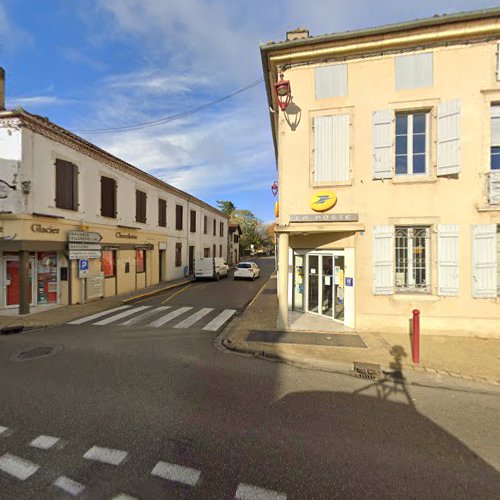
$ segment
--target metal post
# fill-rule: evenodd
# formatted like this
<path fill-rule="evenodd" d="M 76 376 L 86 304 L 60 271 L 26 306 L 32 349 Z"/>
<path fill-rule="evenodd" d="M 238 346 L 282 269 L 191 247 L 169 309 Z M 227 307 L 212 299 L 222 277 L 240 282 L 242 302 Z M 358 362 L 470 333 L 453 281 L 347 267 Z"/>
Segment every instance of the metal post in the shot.
<path fill-rule="evenodd" d="M 19 252 L 19 315 L 29 314 L 30 310 L 30 283 L 29 276 L 30 278 L 29 259 L 29 252 L 24 250 Z"/>
<path fill-rule="evenodd" d="M 419 364 L 420 360 L 420 311 L 417 309 L 413 309 L 413 326 L 412 331 L 413 329 L 412 342 L 412 359 L 414 364 Z"/>
<path fill-rule="evenodd" d="M 85 289 L 86 279 L 84 278 L 80 278 L 80 302 L 81 304 L 85 304 Z"/>

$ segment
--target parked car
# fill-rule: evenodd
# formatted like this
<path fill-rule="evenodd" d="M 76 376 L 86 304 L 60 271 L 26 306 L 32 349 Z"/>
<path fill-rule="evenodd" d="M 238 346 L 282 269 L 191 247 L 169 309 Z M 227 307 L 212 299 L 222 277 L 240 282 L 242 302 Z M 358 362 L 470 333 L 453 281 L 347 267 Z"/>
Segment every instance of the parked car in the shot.
<path fill-rule="evenodd" d="M 195 279 L 205 278 L 209 278 L 217 280 L 221 277 L 224 277 L 228 275 L 228 265 L 224 258 L 208 257 L 203 258 L 195 259 L 194 271 L 194 275 Z"/>
<path fill-rule="evenodd" d="M 260 270 L 255 262 L 240 262 L 236 267 L 234 273 L 234 279 L 236 280 L 241 278 L 245 278 L 254 280 L 260 276 Z"/>

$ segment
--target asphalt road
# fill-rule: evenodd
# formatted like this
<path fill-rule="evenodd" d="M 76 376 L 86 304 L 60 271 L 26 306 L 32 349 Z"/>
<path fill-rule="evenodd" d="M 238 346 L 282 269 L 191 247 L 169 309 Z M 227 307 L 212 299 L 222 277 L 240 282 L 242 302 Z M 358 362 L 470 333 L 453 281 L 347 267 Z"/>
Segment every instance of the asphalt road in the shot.
<path fill-rule="evenodd" d="M 234 282 L 231 278 L 213 282 L 201 282 L 80 324 L 0 337 L 0 498 L 135 498 L 263 498 L 498 498 L 500 490 L 500 418 L 500 392 L 492 386 L 458 381 L 429 385 L 378 385 L 368 381 L 224 352 L 214 347 L 214 340 L 227 323 L 212 331 L 203 329 L 227 309 L 236 311 L 228 321 L 234 320 L 259 289 L 271 271 L 272 259 L 261 261 L 264 276 L 254 282 Z M 43 344 L 59 347 L 57 354 L 23 361 L 12 360 L 17 353 Z M 192 308 L 159 326 L 150 326 L 153 321 L 186 307 Z M 94 324 L 143 305 L 148 307 L 102 325 Z M 199 320 L 186 327 L 186 320 L 196 314 Z M 55 443 L 41 435 L 59 438 Z"/>

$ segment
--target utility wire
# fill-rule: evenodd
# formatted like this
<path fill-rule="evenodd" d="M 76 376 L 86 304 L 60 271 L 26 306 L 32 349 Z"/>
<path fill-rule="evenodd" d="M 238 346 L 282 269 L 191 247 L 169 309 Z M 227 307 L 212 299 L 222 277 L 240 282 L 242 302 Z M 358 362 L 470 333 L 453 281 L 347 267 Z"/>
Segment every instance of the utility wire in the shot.
<path fill-rule="evenodd" d="M 78 129 L 74 132 L 83 133 L 111 133 L 125 131 L 133 131 L 168 123 L 194 114 L 214 106 L 248 90 L 256 86 L 264 81 L 263 77 L 241 88 L 230 94 L 225 96 L 201 105 L 184 112 L 150 121 L 127 126 L 107 128 L 87 129 Z"/>

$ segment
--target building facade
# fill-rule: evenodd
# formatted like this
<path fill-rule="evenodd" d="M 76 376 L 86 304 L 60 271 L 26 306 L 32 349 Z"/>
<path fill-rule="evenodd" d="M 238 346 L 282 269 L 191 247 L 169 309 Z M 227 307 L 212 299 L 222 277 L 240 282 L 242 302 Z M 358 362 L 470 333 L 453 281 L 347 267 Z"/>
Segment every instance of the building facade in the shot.
<path fill-rule="evenodd" d="M 192 272 L 194 258 L 205 256 L 227 257 L 228 219 L 223 213 L 198 199 L 148 174 L 45 119 L 22 111 L 0 111 L 0 308 L 21 306 L 26 313 L 26 304 L 75 304 L 91 298 L 104 297 L 140 289 L 163 281 L 179 278 Z M 80 279 L 79 260 L 75 255 L 89 256 L 87 277 Z M 77 232 L 97 233 L 97 239 L 91 244 Z"/>
<path fill-rule="evenodd" d="M 229 223 L 228 230 L 229 230 L 228 247 L 228 263 L 231 265 L 235 265 L 239 262 L 240 258 L 240 251 L 239 244 L 242 233 L 240 225 L 236 223 Z"/>
<path fill-rule="evenodd" d="M 288 33 L 286 41 L 260 46 L 267 91 L 279 178 L 279 212 L 276 230 L 279 240 L 279 325 L 287 328 L 289 311 L 324 316 L 343 329 L 408 333 L 413 308 L 420 311 L 422 332 L 500 337 L 500 13 L 500 9 L 493 9 L 311 38 L 306 29 Z M 281 72 L 291 88 L 290 102 L 284 111 L 280 110 L 275 85 Z"/>

